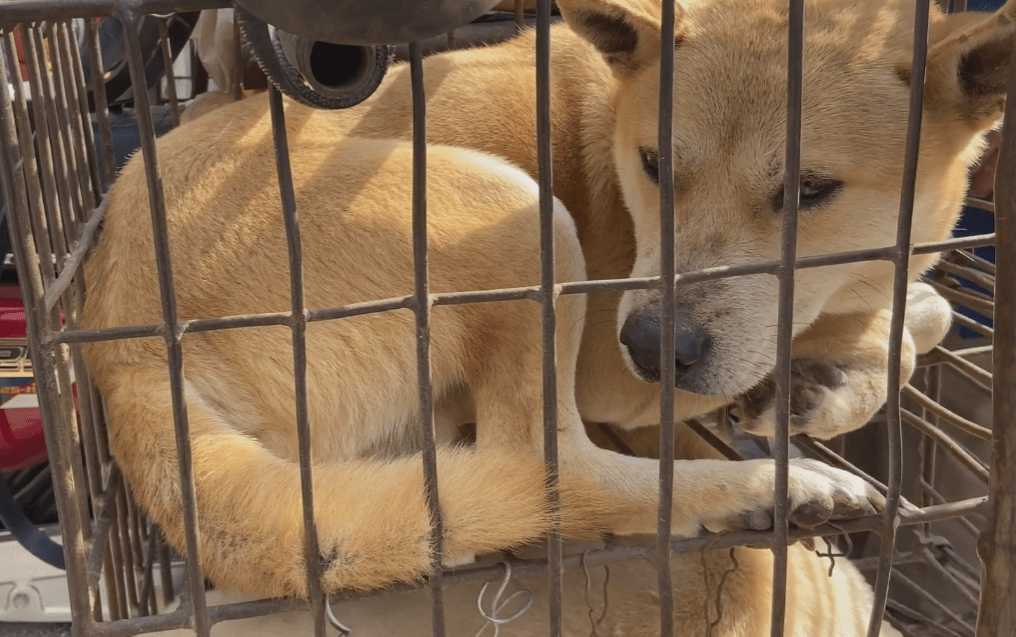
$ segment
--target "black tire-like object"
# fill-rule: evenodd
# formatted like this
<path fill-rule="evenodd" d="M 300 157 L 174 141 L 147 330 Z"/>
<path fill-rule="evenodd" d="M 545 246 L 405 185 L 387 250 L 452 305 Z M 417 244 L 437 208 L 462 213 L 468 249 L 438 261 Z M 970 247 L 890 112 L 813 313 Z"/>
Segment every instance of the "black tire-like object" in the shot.
<path fill-rule="evenodd" d="M 343 98 L 325 96 L 311 88 L 287 60 L 279 40 L 272 33 L 268 25 L 238 5 L 233 6 L 239 26 L 250 47 L 257 62 L 269 81 L 284 94 L 305 105 L 317 108 L 333 110 L 349 108 L 362 102 L 375 92 L 386 74 L 387 68 L 394 58 L 394 46 L 384 45 L 366 47 L 370 55 L 374 56 L 374 64 L 369 77 L 360 90 Z"/>

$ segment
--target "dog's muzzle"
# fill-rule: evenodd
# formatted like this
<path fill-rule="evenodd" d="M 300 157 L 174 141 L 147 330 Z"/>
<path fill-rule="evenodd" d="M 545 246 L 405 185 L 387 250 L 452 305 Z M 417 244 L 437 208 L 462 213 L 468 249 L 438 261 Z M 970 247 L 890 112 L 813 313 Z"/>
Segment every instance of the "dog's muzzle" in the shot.
<path fill-rule="evenodd" d="M 626 348 L 639 376 L 650 382 L 659 382 L 661 375 L 661 322 L 659 308 L 650 306 L 633 312 L 626 319 L 620 334 L 620 341 Z M 710 346 L 710 338 L 695 322 L 677 316 L 674 329 L 675 345 L 676 387 L 693 391 L 693 383 L 688 383 L 698 370 Z"/>

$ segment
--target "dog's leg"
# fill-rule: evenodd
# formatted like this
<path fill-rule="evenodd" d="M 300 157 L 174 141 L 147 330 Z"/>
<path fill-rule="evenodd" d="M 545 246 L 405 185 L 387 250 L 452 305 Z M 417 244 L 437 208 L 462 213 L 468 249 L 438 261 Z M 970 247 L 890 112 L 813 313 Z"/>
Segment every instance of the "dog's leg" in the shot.
<path fill-rule="evenodd" d="M 655 460 L 629 457 L 598 448 L 589 439 L 577 411 L 574 393 L 575 371 L 585 304 L 581 296 L 560 296 L 557 301 L 557 405 L 562 531 L 569 537 L 587 537 L 609 532 L 620 534 L 655 533 L 657 522 L 659 464 Z M 477 443 L 480 449 L 495 447 L 541 457 L 543 446 L 543 395 L 542 350 L 535 335 L 540 333 L 540 313 L 537 305 L 513 302 L 487 305 L 487 315 L 470 323 L 477 326 L 475 356 L 468 362 L 466 371 L 477 407 Z M 728 462 L 711 460 L 676 461 L 673 534 L 694 537 L 703 527 L 713 530 L 770 528 L 775 469 L 773 461 Z M 872 513 L 882 500 L 863 480 L 813 461 L 793 461 L 789 489 L 792 523 L 814 525 L 835 517 Z M 580 277 L 581 252 L 573 237 L 557 241 L 558 280 Z M 571 223 L 559 217 L 559 238 Z"/>
<path fill-rule="evenodd" d="M 862 427 L 887 400 L 888 349 L 891 314 L 887 309 L 863 314 L 828 314 L 821 317 L 794 341 L 793 348 L 790 433 L 803 433 L 820 438 L 829 438 Z M 902 350 L 901 384 L 908 382 L 914 370 L 917 355 L 929 351 L 943 338 L 950 325 L 951 311 L 950 305 L 927 284 L 913 283 L 909 287 Z M 768 376 L 763 382 L 738 399 L 739 427 L 752 433 L 772 436 L 775 429 L 774 395 L 775 385 L 773 376 Z"/>

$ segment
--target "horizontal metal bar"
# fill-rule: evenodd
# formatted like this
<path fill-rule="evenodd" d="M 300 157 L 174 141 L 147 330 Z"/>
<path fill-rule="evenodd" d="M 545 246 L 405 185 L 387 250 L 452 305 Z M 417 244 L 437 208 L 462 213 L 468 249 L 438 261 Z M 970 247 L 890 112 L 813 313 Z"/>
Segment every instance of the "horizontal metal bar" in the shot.
<path fill-rule="evenodd" d="M 431 295 L 432 305 L 438 306 L 519 300 L 539 300 L 540 286 L 529 286 L 482 291 L 443 293 Z M 162 326 L 146 325 L 90 330 L 65 330 L 52 334 L 43 342 L 62 343 L 82 343 L 125 338 L 162 336 Z M 201 319 L 196 319 L 181 323 L 181 329 L 186 333 L 235 328 L 290 324 L 291 313 L 282 312 Z M 348 305 L 342 307 L 308 310 L 308 322 L 333 320 L 354 316 L 400 309 L 413 309 L 413 296 L 405 296 Z M 634 277 L 623 279 L 609 279 L 561 283 L 556 285 L 558 294 L 574 294 L 660 288 L 661 277 Z M 775 274 L 781 264 L 775 261 L 763 263 L 737 266 L 722 266 L 676 275 L 675 285 L 684 285 L 719 279 L 756 274 Z M 887 248 L 807 257 L 797 260 L 797 270 L 849 263 L 862 258 L 866 260 L 883 260 L 891 258 L 892 248 Z M 994 234 L 916 246 L 914 253 L 926 253 L 989 244 L 994 238 Z"/>
<path fill-rule="evenodd" d="M 928 397 L 908 384 L 901 389 L 902 393 L 916 402 L 923 408 L 963 432 L 985 440 L 991 440 L 991 429 L 982 426 L 958 415 Z"/>
<path fill-rule="evenodd" d="M 913 428 L 931 438 L 969 469 L 983 481 L 988 482 L 988 467 L 982 462 L 971 454 L 948 435 L 940 429 L 907 409 L 901 409 L 900 412 L 904 421 Z"/>
<path fill-rule="evenodd" d="M 992 373 L 971 362 L 954 352 L 937 345 L 930 353 L 934 356 L 939 357 L 945 362 L 967 377 L 972 383 L 979 385 L 984 389 L 990 393 L 992 384 Z"/>
<path fill-rule="evenodd" d="M 6 0 L 3 3 L 3 18 L 6 23 L 11 24 L 89 17 L 121 16 L 127 13 L 141 14 L 162 14 L 229 8 L 233 5 L 227 0 L 123 0 L 119 1 L 101 0 Z"/>
<path fill-rule="evenodd" d="M 901 416 L 903 420 L 929 437 L 949 452 L 962 464 L 982 480 L 987 482 L 989 474 L 988 469 L 983 463 L 968 452 L 939 428 L 907 410 L 901 410 Z"/>
<path fill-rule="evenodd" d="M 53 344 L 86 343 L 120 339 L 162 336 L 164 327 L 160 325 L 143 325 L 89 330 L 65 330 L 50 332 L 42 340 L 44 347 Z"/>
<path fill-rule="evenodd" d="M 942 283 L 933 279 L 925 279 L 925 282 L 932 286 L 941 296 L 955 304 L 968 308 L 986 316 L 992 316 L 994 309 L 994 302 L 991 297 L 966 289 L 960 289 Z M 954 285 L 959 285 L 954 282 Z"/>
<path fill-rule="evenodd" d="M 97 637 L 125 637 L 141 632 L 188 628 L 191 616 L 190 608 L 180 608 L 171 613 L 94 624 L 91 629 Z M 987 497 L 979 497 L 941 505 L 933 505 L 920 510 L 899 510 L 900 526 L 910 526 L 942 521 L 970 514 L 984 515 L 987 510 Z M 738 546 L 767 547 L 771 542 L 771 531 L 742 531 L 673 541 L 671 545 L 672 551 L 684 553 L 706 549 L 720 549 Z M 562 567 L 567 570 L 580 569 L 584 561 L 587 568 L 630 559 L 650 559 L 656 551 L 655 543 L 643 545 L 608 546 L 603 549 L 563 556 Z M 266 599 L 208 607 L 212 623 L 305 608 L 305 602 L 292 599 Z M 810 537 L 827 537 L 856 532 L 877 530 L 882 522 L 878 514 L 831 525 L 824 525 L 812 530 L 790 529 L 789 538 L 794 541 Z M 495 565 L 469 569 L 452 570 L 445 575 L 445 584 L 456 584 L 474 581 L 484 581 L 503 576 L 503 566 Z M 331 601 L 350 600 L 382 596 L 421 589 L 426 583 L 395 585 L 382 590 L 331 596 Z M 514 574 L 545 574 L 547 566 L 544 560 L 511 560 Z"/>
<path fill-rule="evenodd" d="M 697 419 L 692 418 L 684 421 L 684 424 L 722 455 L 728 460 L 735 461 L 740 461 L 745 460 L 737 450 L 730 446 L 711 431 Z"/>
<path fill-rule="evenodd" d="M 976 332 L 982 336 L 989 338 L 993 338 L 994 331 L 992 328 L 959 313 L 954 310 L 952 314 L 953 323 Z"/>
<path fill-rule="evenodd" d="M 986 212 L 995 213 L 995 206 L 994 202 L 979 198 L 971 197 L 967 197 L 965 200 L 965 206 L 971 207 L 986 211 Z"/>
<path fill-rule="evenodd" d="M 957 278 L 964 279 L 982 288 L 986 289 L 989 293 L 993 293 L 995 284 L 995 279 L 994 275 L 987 274 L 976 268 L 971 265 L 966 266 L 951 262 L 947 260 L 943 260 L 935 266 L 939 272 L 944 272 Z"/>
<path fill-rule="evenodd" d="M 953 350 L 951 352 L 954 356 L 966 358 L 967 357 L 980 356 L 993 353 L 993 346 L 991 345 L 982 346 Z"/>

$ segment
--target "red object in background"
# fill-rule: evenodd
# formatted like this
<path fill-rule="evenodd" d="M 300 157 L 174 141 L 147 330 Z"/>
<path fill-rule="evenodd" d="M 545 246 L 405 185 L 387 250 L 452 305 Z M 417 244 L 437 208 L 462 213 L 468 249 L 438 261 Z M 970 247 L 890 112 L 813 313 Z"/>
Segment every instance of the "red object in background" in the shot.
<path fill-rule="evenodd" d="M 28 349 L 24 308 L 17 285 L 0 285 L 0 469 L 8 471 L 26 468 L 47 460 L 41 417 L 35 398 L 35 385 Z M 25 406 L 4 407 L 7 402 L 16 399 Z"/>
<path fill-rule="evenodd" d="M 24 81 L 28 81 L 28 73 L 21 35 L 21 28 L 14 28 L 13 33 L 17 55 L 20 66 L 21 79 Z"/>

